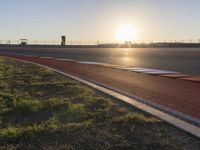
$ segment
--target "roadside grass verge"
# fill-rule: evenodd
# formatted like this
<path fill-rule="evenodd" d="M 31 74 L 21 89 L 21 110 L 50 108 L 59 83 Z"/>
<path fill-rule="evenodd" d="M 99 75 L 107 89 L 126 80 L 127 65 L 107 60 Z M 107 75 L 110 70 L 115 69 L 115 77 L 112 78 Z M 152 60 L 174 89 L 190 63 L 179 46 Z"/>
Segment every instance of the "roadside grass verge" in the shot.
<path fill-rule="evenodd" d="M 200 140 L 171 126 L 165 122 L 133 107 L 130 107 L 117 100 L 99 92 L 87 86 L 41 67 L 35 65 L 18 62 L 11 59 L 0 57 L 0 149 L 71 149 L 78 149 L 82 150 L 95 149 L 109 149 L 118 150 L 125 149 L 148 150 L 175 150 L 179 149 L 188 150 L 198 150 L 200 146 Z"/>

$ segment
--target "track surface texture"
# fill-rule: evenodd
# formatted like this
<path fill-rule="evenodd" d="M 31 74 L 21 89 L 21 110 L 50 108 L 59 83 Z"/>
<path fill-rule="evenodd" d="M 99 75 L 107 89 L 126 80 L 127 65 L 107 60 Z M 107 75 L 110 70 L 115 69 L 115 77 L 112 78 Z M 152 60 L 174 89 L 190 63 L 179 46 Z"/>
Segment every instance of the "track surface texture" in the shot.
<path fill-rule="evenodd" d="M 49 58 L 29 57 L 17 55 L 7 54 L 7 56 L 44 65 L 79 77 L 83 78 L 87 80 L 98 82 L 109 86 L 119 90 L 125 93 L 129 93 L 136 96 L 150 101 L 169 108 L 185 114 L 193 117 L 200 120 L 200 83 L 191 82 L 182 80 L 178 80 L 157 76 L 150 75 L 141 73 L 131 72 L 98 65 L 81 64 L 73 61 L 59 60 Z"/>

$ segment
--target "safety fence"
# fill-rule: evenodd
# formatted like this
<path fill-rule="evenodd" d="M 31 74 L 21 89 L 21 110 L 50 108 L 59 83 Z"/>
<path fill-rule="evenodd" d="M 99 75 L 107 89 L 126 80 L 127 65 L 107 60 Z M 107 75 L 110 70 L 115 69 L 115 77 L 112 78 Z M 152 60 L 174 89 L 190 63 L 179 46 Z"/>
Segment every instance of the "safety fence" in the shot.
<path fill-rule="evenodd" d="M 200 43 L 200 39 L 187 39 L 185 40 L 152 40 L 144 41 L 146 40 L 140 41 L 111 41 L 109 40 L 105 41 L 89 40 L 85 41 L 81 40 L 68 40 L 66 41 L 66 45 L 98 45 L 115 44 L 124 44 L 128 42 L 128 43 L 135 44 L 143 44 L 160 43 L 193 43 Z M 27 40 L 27 45 L 61 45 L 61 41 L 55 40 Z M 22 44 L 22 40 L 0 40 L 0 45 L 18 45 Z"/>

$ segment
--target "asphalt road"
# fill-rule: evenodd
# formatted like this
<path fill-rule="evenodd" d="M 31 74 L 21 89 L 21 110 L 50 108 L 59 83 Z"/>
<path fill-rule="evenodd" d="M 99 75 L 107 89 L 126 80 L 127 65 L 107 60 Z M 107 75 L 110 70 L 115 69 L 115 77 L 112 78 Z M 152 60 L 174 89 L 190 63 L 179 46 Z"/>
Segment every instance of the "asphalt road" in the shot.
<path fill-rule="evenodd" d="M 168 70 L 177 71 L 182 73 L 200 75 L 200 48 L 22 48 L 24 47 L 18 48 L 0 48 L 0 52 L 10 52 L 19 54 L 34 55 L 43 56 L 47 56 L 59 58 L 65 58 L 78 60 L 85 61 L 90 61 L 107 63 L 130 66 L 151 68 Z"/>

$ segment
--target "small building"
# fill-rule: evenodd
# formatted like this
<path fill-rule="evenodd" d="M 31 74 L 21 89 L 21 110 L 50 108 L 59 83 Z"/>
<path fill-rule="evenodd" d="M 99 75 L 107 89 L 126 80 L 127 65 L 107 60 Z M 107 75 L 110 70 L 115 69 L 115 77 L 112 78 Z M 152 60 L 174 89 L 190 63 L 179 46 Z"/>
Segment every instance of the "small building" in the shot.
<path fill-rule="evenodd" d="M 28 39 L 20 39 L 20 45 L 27 45 L 28 43 Z"/>
<path fill-rule="evenodd" d="M 65 36 L 61 36 L 61 44 L 63 47 L 66 43 L 66 37 Z"/>

